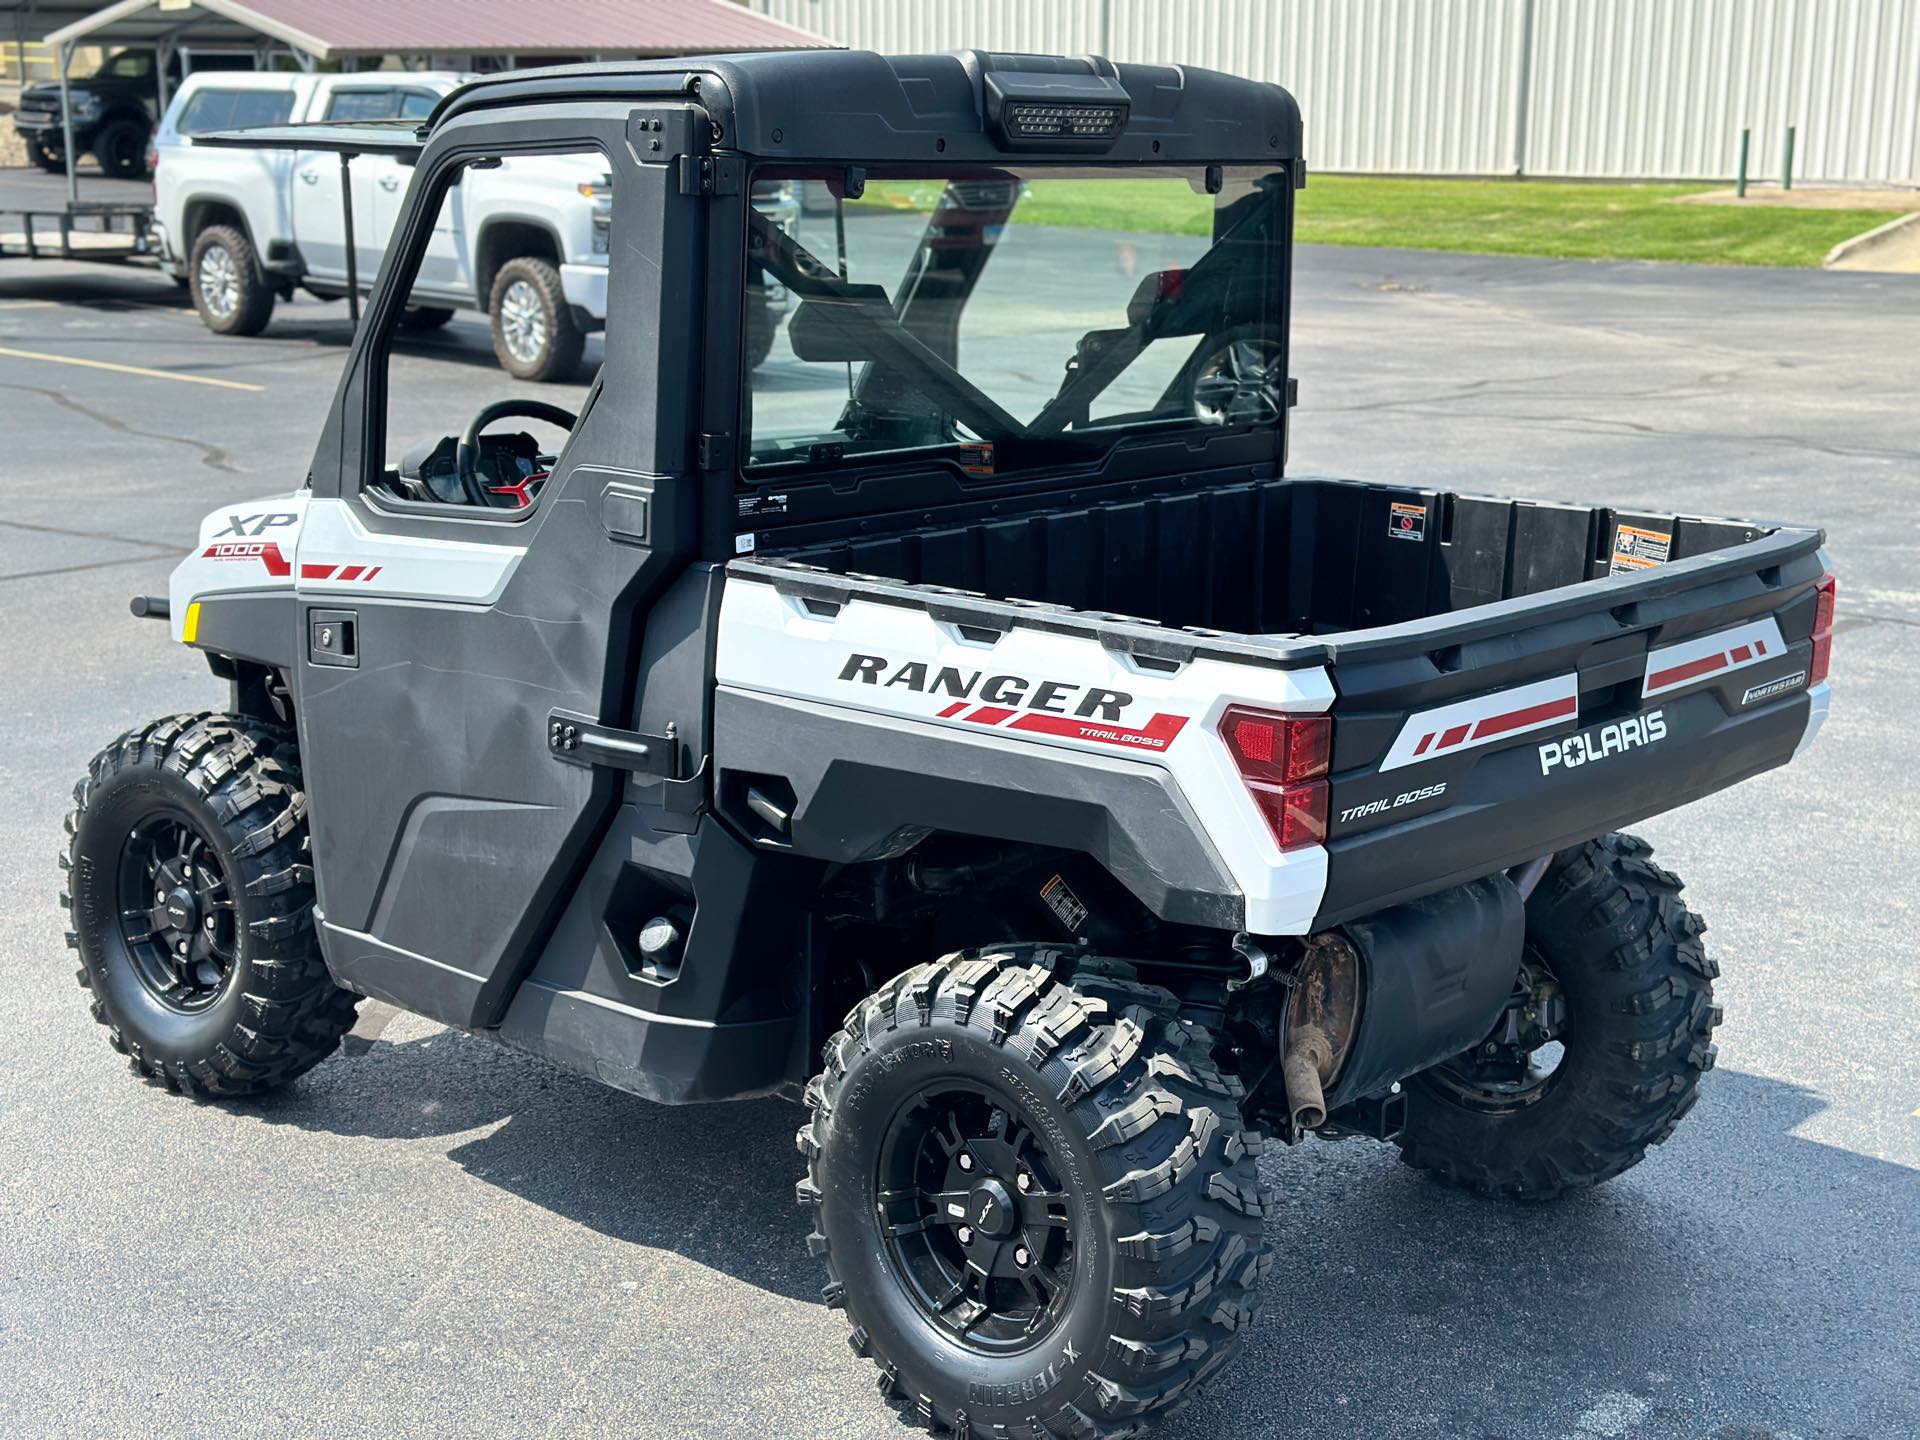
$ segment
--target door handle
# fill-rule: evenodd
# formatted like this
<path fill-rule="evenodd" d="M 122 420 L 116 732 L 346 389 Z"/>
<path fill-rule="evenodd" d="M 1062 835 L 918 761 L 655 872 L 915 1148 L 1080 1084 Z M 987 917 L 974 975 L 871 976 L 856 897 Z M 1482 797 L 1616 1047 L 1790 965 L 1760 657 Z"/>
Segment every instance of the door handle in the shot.
<path fill-rule="evenodd" d="M 389 192 L 395 191 L 399 186 L 398 177 L 388 175 L 380 177 L 378 182 L 381 188 Z"/>
<path fill-rule="evenodd" d="M 304 169 L 298 173 L 302 181 L 310 185 L 318 183 L 319 177 L 318 171 L 313 169 Z"/>

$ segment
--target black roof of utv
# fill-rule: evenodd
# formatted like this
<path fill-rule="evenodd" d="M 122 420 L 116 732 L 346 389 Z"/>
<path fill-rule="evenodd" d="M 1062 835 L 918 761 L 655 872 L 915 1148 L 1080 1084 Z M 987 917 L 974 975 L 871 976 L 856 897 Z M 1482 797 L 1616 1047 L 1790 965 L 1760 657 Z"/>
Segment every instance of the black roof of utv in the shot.
<path fill-rule="evenodd" d="M 697 95 L 722 131 L 717 146 L 772 160 L 839 162 L 1006 163 L 1010 156 L 1043 161 L 1070 159 L 1175 165 L 1288 162 L 1300 157 L 1300 111 L 1283 88 L 1199 68 L 1113 63 L 1102 58 L 1017 55 L 976 51 L 892 57 L 852 49 L 633 61 L 510 72 L 474 81 L 443 99 L 427 124 L 431 128 L 476 111 L 526 102 L 574 98 L 643 101 Z"/>

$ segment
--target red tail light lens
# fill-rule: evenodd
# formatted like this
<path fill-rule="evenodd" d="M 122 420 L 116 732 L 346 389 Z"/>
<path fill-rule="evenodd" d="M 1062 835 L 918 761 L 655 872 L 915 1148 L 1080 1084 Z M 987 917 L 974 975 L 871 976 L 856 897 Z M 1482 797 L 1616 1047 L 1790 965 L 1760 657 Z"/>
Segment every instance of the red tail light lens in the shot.
<path fill-rule="evenodd" d="M 1238 706 L 1228 707 L 1217 727 L 1239 774 L 1283 852 L 1321 844 L 1327 831 L 1328 784 L 1325 778 L 1330 763 L 1332 722 L 1328 715 L 1293 716 Z"/>
<path fill-rule="evenodd" d="M 1837 595 L 1837 578 L 1830 572 L 1823 575 L 1816 587 L 1817 602 L 1812 637 L 1812 655 L 1809 668 L 1808 687 L 1820 684 L 1828 679 L 1831 659 L 1832 631 Z"/>
<path fill-rule="evenodd" d="M 1332 719 L 1324 715 L 1297 717 L 1234 706 L 1224 712 L 1218 728 L 1243 778 L 1287 784 L 1326 774 L 1330 758 Z"/>

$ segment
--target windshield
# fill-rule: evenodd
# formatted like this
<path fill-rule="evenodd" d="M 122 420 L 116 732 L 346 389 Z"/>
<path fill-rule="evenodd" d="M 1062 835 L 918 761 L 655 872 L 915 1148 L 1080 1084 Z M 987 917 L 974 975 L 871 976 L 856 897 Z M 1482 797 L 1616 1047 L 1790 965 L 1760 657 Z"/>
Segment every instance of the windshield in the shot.
<path fill-rule="evenodd" d="M 747 474 L 772 479 L 816 469 L 936 460 L 975 477 L 1094 458 L 1136 434 L 1278 428 L 1285 406 L 1284 301 L 1287 171 L 983 169 L 929 173 L 873 168 L 857 198 L 847 197 L 845 171 L 766 166 L 755 173 L 755 195 L 772 186 L 796 198 L 785 208 L 757 203 L 749 219 L 743 417 Z"/>

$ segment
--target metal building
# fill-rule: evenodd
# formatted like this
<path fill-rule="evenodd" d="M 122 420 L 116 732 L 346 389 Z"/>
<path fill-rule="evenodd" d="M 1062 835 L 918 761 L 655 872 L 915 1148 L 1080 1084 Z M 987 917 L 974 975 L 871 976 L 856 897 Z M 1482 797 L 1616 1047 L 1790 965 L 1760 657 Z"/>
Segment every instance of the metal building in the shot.
<path fill-rule="evenodd" d="M 1305 113 L 1308 162 L 1323 171 L 1721 180 L 1735 174 L 1742 129 L 1752 130 L 1755 174 L 1777 174 L 1788 126 L 1797 132 L 1796 179 L 1920 182 L 1920 0 L 742 0 L 757 11 L 855 46 L 907 52 L 960 47 L 1103 54 L 1119 60 L 1197 64 L 1279 81 L 1295 93 Z"/>

